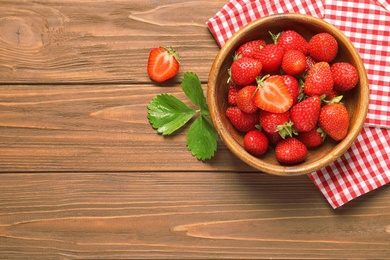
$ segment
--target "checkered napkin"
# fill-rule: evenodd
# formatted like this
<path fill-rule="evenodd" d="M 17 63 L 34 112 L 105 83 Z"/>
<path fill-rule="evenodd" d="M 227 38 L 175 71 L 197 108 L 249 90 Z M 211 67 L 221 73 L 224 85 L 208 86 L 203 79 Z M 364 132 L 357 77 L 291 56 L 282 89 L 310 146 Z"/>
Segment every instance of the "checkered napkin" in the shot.
<path fill-rule="evenodd" d="M 386 184 L 390 182 L 390 31 L 390 0 L 305 0 L 301 1 L 287 0 L 231 0 L 213 17 L 207 21 L 207 25 L 219 46 L 223 46 L 226 41 L 241 27 L 251 21 L 269 14 L 282 13 L 299 13 L 312 15 L 322 19 L 338 27 L 353 42 L 365 65 L 368 75 L 370 91 L 370 100 L 367 118 L 364 126 L 357 139 L 346 153 L 333 163 L 316 172 L 310 173 L 309 177 L 324 195 L 332 207 L 336 208 L 359 196 Z"/>

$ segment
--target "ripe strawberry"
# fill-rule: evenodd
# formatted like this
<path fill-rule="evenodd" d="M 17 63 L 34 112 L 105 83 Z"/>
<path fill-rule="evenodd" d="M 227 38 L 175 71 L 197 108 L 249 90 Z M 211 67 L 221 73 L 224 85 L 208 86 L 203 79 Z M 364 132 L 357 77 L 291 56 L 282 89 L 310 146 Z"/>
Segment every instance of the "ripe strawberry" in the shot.
<path fill-rule="evenodd" d="M 307 76 L 304 85 L 304 92 L 309 96 L 317 95 L 320 96 L 324 94 L 326 95 L 330 93 L 333 89 L 334 82 L 333 79 L 329 64 L 326 62 L 318 62 L 312 67 Z"/>
<path fill-rule="evenodd" d="M 293 100 L 290 92 L 282 77 L 275 75 L 276 76 L 268 77 L 266 76 L 260 80 L 258 80 L 259 87 L 255 93 L 254 98 L 256 104 L 259 108 L 270 112 L 281 113 L 285 112 L 292 106 Z"/>
<path fill-rule="evenodd" d="M 275 150 L 275 154 L 277 159 L 281 164 L 288 165 L 294 165 L 302 162 L 306 159 L 307 153 L 308 153 L 307 148 L 302 142 L 297 139 L 293 137 L 281 140 L 278 144 L 276 144 Z"/>
<path fill-rule="evenodd" d="M 153 80 L 157 82 L 163 82 L 169 79 L 174 77 L 177 73 L 179 69 L 179 60 L 178 53 L 171 47 L 160 47 L 156 48 L 153 48 L 150 53 L 148 59 L 147 70 L 149 77 Z"/>
<path fill-rule="evenodd" d="M 338 91 L 346 91 L 350 90 L 356 86 L 358 81 L 358 74 L 356 69 L 352 64 L 345 62 L 336 62 L 331 66 L 331 70 L 334 82 L 334 89 Z"/>
<path fill-rule="evenodd" d="M 290 75 L 285 75 L 287 74 L 283 75 L 282 76 L 282 77 L 290 92 L 293 100 L 293 105 L 297 103 L 298 102 L 298 98 L 301 92 L 301 88 L 298 80 L 294 77 Z"/>
<path fill-rule="evenodd" d="M 243 132 L 247 132 L 251 130 L 256 129 L 256 126 L 259 122 L 259 116 L 258 112 L 257 112 L 250 114 L 243 112 L 236 106 L 232 106 L 227 108 L 226 113 L 227 118 L 228 118 L 234 127 L 239 131 Z"/>
<path fill-rule="evenodd" d="M 331 34 L 327 33 L 319 33 L 315 35 L 309 40 L 309 50 L 310 56 L 312 56 L 316 61 L 320 61 L 331 62 L 334 60 L 337 55 L 338 51 L 338 44 L 336 40 Z"/>
<path fill-rule="evenodd" d="M 288 111 L 281 113 L 275 113 L 263 110 L 260 110 L 259 115 L 260 119 L 259 120 L 261 126 L 264 131 L 271 134 L 278 132 L 278 126 L 283 125 L 288 122 L 289 122 L 290 118 L 290 112 Z"/>
<path fill-rule="evenodd" d="M 273 37 L 277 44 L 282 46 L 283 47 L 285 51 L 292 50 L 298 50 L 305 54 L 303 55 L 308 55 L 309 51 L 308 50 L 308 42 L 304 39 L 302 35 L 301 35 L 297 32 L 293 30 L 286 30 Z"/>
<path fill-rule="evenodd" d="M 269 144 L 268 140 L 264 133 L 263 133 L 258 130 L 252 130 L 245 134 L 244 139 L 244 149 L 254 156 L 260 156 L 262 155 L 267 151 Z"/>
<path fill-rule="evenodd" d="M 286 51 L 283 57 L 281 67 L 284 71 L 286 74 L 295 76 L 300 74 L 304 72 L 306 68 L 306 57 L 301 51 L 292 49 Z"/>
<path fill-rule="evenodd" d="M 237 50 L 237 55 L 241 56 L 242 57 L 247 57 L 251 58 L 256 59 L 257 56 L 259 52 L 266 44 L 267 43 L 263 40 L 251 40 L 253 41 L 246 42 L 240 46 Z"/>
<path fill-rule="evenodd" d="M 263 133 L 266 135 L 269 142 L 269 144 L 275 145 L 282 140 L 283 140 L 283 139 L 279 133 L 275 133 L 271 134 L 266 132 Z"/>
<path fill-rule="evenodd" d="M 311 130 L 312 131 L 306 132 L 301 132 L 297 137 L 297 139 L 301 141 L 306 147 L 310 148 L 314 148 L 319 146 L 324 142 L 326 135 L 321 128 L 316 128 L 316 127 Z"/>
<path fill-rule="evenodd" d="M 329 103 L 322 107 L 319 118 L 319 124 L 325 133 L 335 140 L 338 141 L 342 140 L 347 134 L 349 126 L 349 115 L 347 110 L 343 104 L 339 103 Z"/>
<path fill-rule="evenodd" d="M 256 78 L 260 73 L 262 69 L 262 64 L 260 61 L 250 58 L 246 57 L 242 57 L 237 59 L 233 62 L 229 71 L 230 75 L 229 83 L 231 81 L 240 86 L 243 86 L 248 85 L 254 82 L 255 82 Z"/>
<path fill-rule="evenodd" d="M 326 95 L 325 100 L 330 101 L 335 98 L 339 96 L 339 95 L 338 91 L 337 91 L 333 89 L 330 93 Z"/>
<path fill-rule="evenodd" d="M 280 69 L 280 65 L 281 66 L 284 53 L 284 49 L 280 45 L 274 44 L 267 44 L 267 45 L 263 47 L 260 51 L 257 56 L 257 60 L 258 60 L 262 63 L 264 71 L 270 73 Z"/>
<path fill-rule="evenodd" d="M 313 129 L 317 124 L 319 117 L 321 106 L 321 100 L 319 96 L 315 95 L 304 100 L 293 106 L 290 110 L 290 114 L 294 129 L 300 132 L 307 132 Z"/>
<path fill-rule="evenodd" d="M 228 92 L 228 104 L 231 105 L 236 105 L 236 97 L 238 92 L 241 88 L 233 83 L 229 83 Z"/>
<path fill-rule="evenodd" d="M 310 56 L 306 56 L 306 67 L 304 73 L 307 74 L 314 65 L 317 62 Z"/>
<path fill-rule="evenodd" d="M 255 112 L 259 109 L 253 99 L 254 93 L 257 90 L 257 86 L 253 85 L 248 85 L 239 90 L 236 97 L 236 103 L 237 105 L 241 110 L 242 111 L 246 113 L 253 113 Z"/>

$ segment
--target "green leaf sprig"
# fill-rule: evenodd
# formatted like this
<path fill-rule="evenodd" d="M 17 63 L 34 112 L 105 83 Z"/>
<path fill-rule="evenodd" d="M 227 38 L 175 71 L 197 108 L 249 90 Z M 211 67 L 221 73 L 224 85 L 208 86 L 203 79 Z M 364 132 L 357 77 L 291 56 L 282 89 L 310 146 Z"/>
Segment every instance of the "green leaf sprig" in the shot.
<path fill-rule="evenodd" d="M 214 156 L 217 146 L 218 135 L 211 121 L 208 117 L 210 114 L 204 93 L 198 76 L 192 72 L 186 72 L 183 77 L 181 86 L 184 92 L 193 104 L 199 108 L 198 110 L 189 107 L 179 99 L 170 94 L 161 94 L 152 99 L 147 107 L 148 109 L 148 119 L 153 128 L 159 133 L 163 135 L 169 135 L 182 127 L 191 120 L 194 116 L 198 115 L 197 119 L 191 124 L 186 136 L 186 144 L 189 151 L 199 160 L 204 160 L 209 159 Z"/>

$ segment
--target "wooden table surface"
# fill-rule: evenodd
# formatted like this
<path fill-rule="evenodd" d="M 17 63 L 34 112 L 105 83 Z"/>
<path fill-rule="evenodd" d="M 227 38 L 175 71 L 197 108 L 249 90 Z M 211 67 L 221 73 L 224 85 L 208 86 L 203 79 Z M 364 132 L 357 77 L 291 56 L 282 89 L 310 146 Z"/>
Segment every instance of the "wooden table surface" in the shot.
<path fill-rule="evenodd" d="M 189 70 L 199 75 L 205 91 L 211 65 L 219 49 L 205 24 L 227 1 L 208 1 L 66 0 L 28 1 L 0 0 L 0 255 L 0 259 L 21 258 L 27 259 L 68 258 L 108 259 L 129 258 L 214 258 L 390 258 L 390 189 L 383 187 L 362 196 L 334 211 L 307 176 L 284 178 L 260 173 L 241 162 L 219 141 L 217 154 L 212 160 L 201 162 L 192 157 L 185 145 L 185 129 L 169 137 L 158 135 L 148 122 L 146 105 L 159 93 L 170 93 L 180 98 L 185 98 L 180 86 L 180 78 Z M 165 84 L 153 84 L 145 71 L 149 49 L 158 46 L 174 46 L 181 54 L 181 68 L 177 77 Z"/>

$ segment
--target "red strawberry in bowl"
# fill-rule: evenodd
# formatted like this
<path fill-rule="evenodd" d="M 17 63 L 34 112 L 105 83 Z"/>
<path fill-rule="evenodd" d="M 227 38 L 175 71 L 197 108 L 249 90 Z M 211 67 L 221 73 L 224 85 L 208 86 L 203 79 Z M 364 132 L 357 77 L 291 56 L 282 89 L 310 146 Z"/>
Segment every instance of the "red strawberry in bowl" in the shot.
<path fill-rule="evenodd" d="M 319 120 L 319 124 L 325 133 L 332 138 L 337 141 L 344 139 L 348 132 L 349 126 L 349 114 L 345 106 L 341 103 L 329 103 L 322 107 L 320 113 Z"/>
<path fill-rule="evenodd" d="M 259 116 L 258 112 L 253 113 L 249 114 L 241 111 L 237 106 L 232 106 L 227 108 L 226 113 L 227 118 L 228 118 L 234 127 L 239 131 L 243 132 L 247 132 L 251 130 L 256 129 L 256 125 L 260 124 L 259 123 Z"/>
<path fill-rule="evenodd" d="M 230 75 L 230 77 L 229 81 L 233 81 L 236 85 L 243 86 L 248 85 L 254 82 L 255 82 L 256 78 L 260 73 L 263 67 L 261 62 L 257 60 L 251 58 L 245 57 L 241 57 L 243 58 L 238 58 L 234 60 L 229 71 Z"/>
<path fill-rule="evenodd" d="M 272 36 L 276 44 L 277 44 L 283 47 L 285 51 L 292 50 L 297 50 L 301 51 L 304 55 L 308 55 L 309 51 L 308 50 L 308 43 L 304 37 L 297 32 L 293 30 L 286 30 L 276 35 Z"/>
<path fill-rule="evenodd" d="M 337 55 L 338 51 L 338 44 L 336 40 L 331 34 L 327 33 L 323 32 L 325 33 L 319 33 L 313 36 L 312 37 L 309 41 L 309 50 L 310 56 L 314 58 L 316 61 L 320 61 L 331 62 L 334 60 Z"/>
<path fill-rule="evenodd" d="M 286 51 L 283 57 L 281 67 L 286 74 L 296 76 L 304 72 L 306 68 L 306 57 L 301 51 L 297 50 L 289 50 L 287 51 Z"/>
<path fill-rule="evenodd" d="M 307 132 L 313 129 L 317 124 L 319 117 L 321 106 L 321 100 L 319 96 L 315 95 L 308 98 L 300 102 L 292 107 L 290 111 L 291 121 L 292 119 L 294 129 L 300 132 Z"/>
<path fill-rule="evenodd" d="M 281 66 L 284 53 L 284 49 L 280 45 L 274 44 L 268 44 L 262 48 L 258 54 L 256 58 L 258 60 L 262 63 L 263 67 L 263 70 L 268 73 L 272 73 L 280 69 Z"/>
<path fill-rule="evenodd" d="M 290 121 L 290 112 L 288 111 L 281 113 L 275 113 L 263 110 L 260 110 L 259 114 L 260 118 L 260 124 L 263 130 L 268 133 L 273 134 L 278 132 L 278 126 L 282 126 Z"/>
<path fill-rule="evenodd" d="M 251 154 L 256 156 L 260 156 L 264 154 L 267 150 L 269 145 L 268 139 L 267 139 L 266 135 L 258 130 L 252 130 L 245 134 L 244 139 L 244 149 L 250 153 Z"/>
<path fill-rule="evenodd" d="M 237 51 L 237 55 L 243 57 L 247 57 L 255 59 L 260 51 L 266 44 L 267 43 L 263 40 L 255 40 L 247 42 L 246 42 L 239 47 Z"/>
<path fill-rule="evenodd" d="M 297 139 L 301 141 L 306 147 L 311 148 L 315 148 L 319 146 L 324 143 L 324 142 L 326 135 L 321 128 L 314 127 L 311 131 L 307 132 L 300 132 L 297 137 Z"/>
<path fill-rule="evenodd" d="M 266 76 L 258 80 L 258 88 L 254 96 L 254 100 L 259 108 L 271 112 L 278 113 L 282 113 L 286 111 L 291 107 L 293 103 L 293 99 L 291 94 L 287 86 L 282 77 L 278 75 L 271 76 L 273 77 Z"/>
<path fill-rule="evenodd" d="M 297 103 L 298 102 L 298 98 L 301 92 L 301 89 L 299 81 L 295 77 L 290 75 L 284 74 L 282 77 L 289 90 L 293 100 L 293 105 Z"/>
<path fill-rule="evenodd" d="M 357 85 L 358 81 L 358 73 L 356 69 L 352 64 L 345 62 L 338 62 L 331 65 L 331 70 L 334 82 L 334 89 L 337 91 L 347 91 L 352 89 Z"/>
<path fill-rule="evenodd" d="M 334 82 L 330 66 L 327 62 L 318 62 L 311 68 L 304 83 L 304 92 L 309 96 L 317 95 L 320 96 L 324 94 L 327 95 L 331 93 L 333 89 Z"/>
<path fill-rule="evenodd" d="M 308 151 L 306 146 L 300 141 L 297 138 L 293 137 L 289 137 L 291 138 L 284 139 L 277 143 L 275 149 L 275 154 L 277 159 L 281 164 L 286 165 L 294 165 L 302 162 L 306 159 Z"/>
<path fill-rule="evenodd" d="M 254 94 L 257 89 L 257 86 L 253 85 L 248 85 L 239 90 L 236 97 L 236 103 L 237 105 L 243 112 L 248 113 L 253 113 L 257 111 L 258 107 L 255 102 L 253 98 Z"/>

